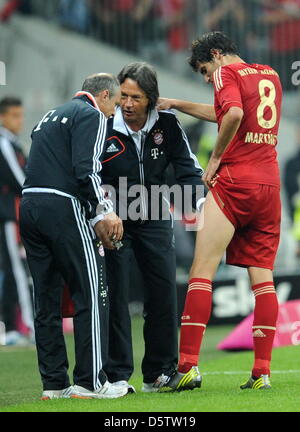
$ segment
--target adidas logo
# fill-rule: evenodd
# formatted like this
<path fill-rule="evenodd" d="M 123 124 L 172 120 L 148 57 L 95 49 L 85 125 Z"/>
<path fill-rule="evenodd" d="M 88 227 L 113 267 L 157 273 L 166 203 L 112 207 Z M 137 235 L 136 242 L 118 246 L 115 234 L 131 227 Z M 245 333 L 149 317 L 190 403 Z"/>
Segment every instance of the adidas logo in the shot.
<path fill-rule="evenodd" d="M 254 331 L 252 336 L 255 337 L 266 337 L 266 335 L 259 329 L 258 329 Z"/>
<path fill-rule="evenodd" d="M 107 147 L 106 153 L 109 153 L 119 151 L 117 147 L 116 148 L 115 144 L 112 143 L 108 148 Z"/>

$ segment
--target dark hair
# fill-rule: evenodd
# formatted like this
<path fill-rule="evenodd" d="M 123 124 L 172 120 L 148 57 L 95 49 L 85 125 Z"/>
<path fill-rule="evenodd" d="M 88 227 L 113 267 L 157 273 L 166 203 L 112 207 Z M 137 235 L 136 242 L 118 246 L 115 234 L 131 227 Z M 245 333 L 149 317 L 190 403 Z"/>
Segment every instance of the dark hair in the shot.
<path fill-rule="evenodd" d="M 97 96 L 101 91 L 105 90 L 109 91 L 110 98 L 115 95 L 120 85 L 118 79 L 114 76 L 110 74 L 106 73 L 97 73 L 99 74 L 94 74 L 86 78 L 82 86 L 82 90 L 90 93 L 94 96 Z"/>
<path fill-rule="evenodd" d="M 224 33 L 220 31 L 213 31 L 215 32 L 210 32 L 203 35 L 199 38 L 192 42 L 191 50 L 192 54 L 189 59 L 189 63 L 193 70 L 197 72 L 199 63 L 204 63 L 211 62 L 213 58 L 211 51 L 213 49 L 219 50 L 221 54 L 225 55 L 228 54 L 235 55 L 239 55 L 237 47 L 235 43 Z"/>
<path fill-rule="evenodd" d="M 148 109 L 150 110 L 156 107 L 157 101 L 159 97 L 159 92 L 156 72 L 153 66 L 145 62 L 135 62 L 127 65 L 122 69 L 118 75 L 118 78 L 121 84 L 128 78 L 136 81 L 139 86 L 145 93 L 149 101 Z"/>
<path fill-rule="evenodd" d="M 0 100 L 0 114 L 5 114 L 10 107 L 22 106 L 22 102 L 20 98 L 8 96 Z"/>

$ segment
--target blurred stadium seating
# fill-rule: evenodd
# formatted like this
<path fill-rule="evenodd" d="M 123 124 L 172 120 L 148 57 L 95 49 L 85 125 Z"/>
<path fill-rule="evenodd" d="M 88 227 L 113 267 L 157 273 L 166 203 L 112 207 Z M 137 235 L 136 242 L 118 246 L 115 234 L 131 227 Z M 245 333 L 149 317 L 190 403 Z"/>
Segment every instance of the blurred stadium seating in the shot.
<path fill-rule="evenodd" d="M 191 41 L 206 31 L 223 30 L 232 37 L 240 48 L 241 55 L 246 61 L 269 64 L 279 72 L 284 87 L 283 116 L 278 148 L 282 177 L 287 177 L 285 167 L 288 160 L 299 157 L 299 134 L 298 129 L 300 110 L 300 0 L 153 0 L 0 0 L 0 59 L 6 63 L 8 79 L 7 87 L 0 86 L 1 96 L 8 92 L 16 92 L 24 97 L 27 114 L 26 129 L 22 138 L 25 146 L 29 148 L 31 128 L 45 110 L 62 102 L 71 96 L 86 75 L 97 70 L 106 70 L 117 73 L 125 63 L 136 59 L 151 62 L 157 66 L 161 95 L 208 102 L 213 97 L 202 82 L 201 77 L 191 71 L 186 61 Z M 286 193 L 284 182 L 282 191 L 283 207 L 282 235 L 275 272 L 279 278 L 287 277 L 286 284 L 291 284 L 292 298 L 300 298 L 300 231 L 299 227 L 300 213 L 300 164 L 295 174 L 296 191 L 291 195 Z M 216 134 L 214 126 L 203 124 L 186 117 L 182 118 L 193 149 L 201 162 L 205 163 Z M 220 281 L 228 281 L 223 284 L 239 287 L 243 270 L 221 266 L 217 276 Z M 178 284 L 186 282 L 188 264 L 192 249 L 187 249 L 186 257 L 178 256 Z M 294 215 L 289 211 L 291 199 L 295 204 Z M 235 316 L 243 316 L 239 311 Z M 190 237 L 187 244 L 192 244 Z M 282 285 L 286 282 L 280 279 Z"/>
<path fill-rule="evenodd" d="M 291 80 L 291 64 L 300 58 L 300 0 L 246 0 L 242 2 L 237 0 L 71 0 L 54 0 L 43 2 L 36 0 L 8 0 L 8 3 L 16 4 L 21 12 L 35 14 L 73 31 L 82 33 L 151 61 L 184 74 L 188 73 L 188 69 L 182 66 L 182 62 L 188 55 L 189 42 L 197 35 L 212 30 L 222 30 L 234 39 L 240 48 L 241 54 L 246 61 L 270 64 L 279 72 L 285 89 L 291 91 L 296 89 Z"/>

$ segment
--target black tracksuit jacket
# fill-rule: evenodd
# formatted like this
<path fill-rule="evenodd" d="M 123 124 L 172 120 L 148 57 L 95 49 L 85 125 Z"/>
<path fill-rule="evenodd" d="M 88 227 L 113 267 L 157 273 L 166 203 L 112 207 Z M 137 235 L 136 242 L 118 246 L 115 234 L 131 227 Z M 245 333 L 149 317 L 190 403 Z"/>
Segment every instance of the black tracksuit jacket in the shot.
<path fill-rule="evenodd" d="M 148 193 L 145 197 L 141 194 L 140 202 L 142 207 L 140 212 L 141 220 L 150 219 L 151 211 L 151 185 L 160 186 L 168 184 L 168 166 L 173 165 L 175 181 L 179 186 L 190 185 L 192 194 L 191 199 L 192 208 L 197 209 L 197 200 L 203 196 L 204 190 L 201 178 L 203 171 L 198 162 L 196 157 L 191 151 L 187 137 L 175 115 L 172 111 L 159 111 L 154 110 L 150 113 L 149 128 L 148 133 L 144 135 L 141 151 L 139 152 L 124 122 L 120 109 L 118 109 L 114 118 L 108 120 L 106 145 L 102 157 L 102 170 L 101 174 L 104 185 L 112 185 L 116 191 L 116 207 L 120 217 L 124 216 L 124 205 L 128 207 L 136 197 L 126 197 L 128 203 L 120 197 L 124 195 L 119 188 L 119 177 L 126 177 L 127 185 L 127 191 L 134 185 L 144 185 Z M 160 205 L 167 202 L 161 199 Z"/>
<path fill-rule="evenodd" d="M 48 112 L 32 132 L 32 144 L 29 156 L 29 161 L 26 167 L 26 177 L 24 189 L 35 188 L 45 188 L 68 194 L 79 199 L 88 211 L 87 216 L 92 220 L 96 215 L 96 208 L 99 203 L 105 211 L 111 208 L 111 202 L 105 198 L 101 185 L 101 179 L 100 175 L 101 165 L 99 158 L 103 148 L 104 137 L 106 130 L 106 119 L 103 113 L 95 108 L 88 95 L 80 93 L 70 101 Z M 51 123 L 53 127 L 46 127 Z"/>

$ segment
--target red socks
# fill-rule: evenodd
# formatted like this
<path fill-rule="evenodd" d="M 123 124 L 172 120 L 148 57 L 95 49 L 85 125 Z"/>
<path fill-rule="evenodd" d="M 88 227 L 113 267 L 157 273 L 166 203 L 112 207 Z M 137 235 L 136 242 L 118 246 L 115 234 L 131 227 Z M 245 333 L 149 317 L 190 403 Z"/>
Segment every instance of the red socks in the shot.
<path fill-rule="evenodd" d="M 184 310 L 181 319 L 181 324 L 178 371 L 182 373 L 187 373 L 192 366 L 197 366 L 198 362 L 200 349 L 205 329 L 211 314 L 212 298 L 212 283 L 210 280 L 201 278 L 194 278 L 189 281 L 188 291 L 186 298 Z M 253 328 L 254 354 L 255 358 L 252 373 L 253 377 L 259 377 L 263 374 L 270 375 L 270 365 L 273 342 L 276 328 L 276 324 L 278 313 L 278 301 L 273 282 L 266 282 L 252 286 L 252 288 L 255 298 L 255 303 Z"/>
<path fill-rule="evenodd" d="M 278 301 L 273 282 L 267 282 L 255 285 L 252 288 L 255 298 L 254 320 L 252 330 L 253 330 L 254 354 L 255 358 L 252 373 L 253 377 L 260 377 L 261 374 L 265 374 L 270 375 L 270 365 L 273 342 L 275 334 L 277 317 L 278 315 Z"/>
<path fill-rule="evenodd" d="M 179 360 L 178 371 L 182 373 L 188 372 L 192 366 L 197 366 L 198 364 L 199 353 L 201 344 L 207 323 L 210 317 L 212 302 L 212 282 L 209 280 L 201 278 L 192 278 L 189 282 L 185 305 L 181 320 L 181 327 L 179 353 L 180 355 Z"/>

